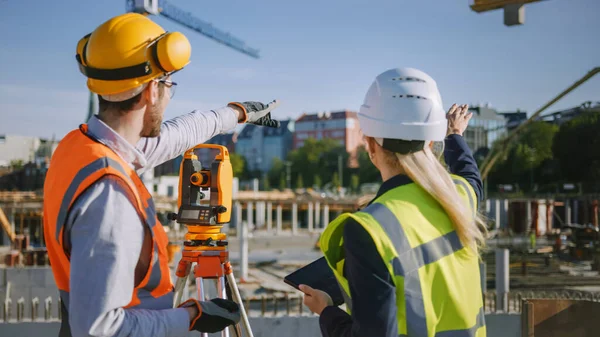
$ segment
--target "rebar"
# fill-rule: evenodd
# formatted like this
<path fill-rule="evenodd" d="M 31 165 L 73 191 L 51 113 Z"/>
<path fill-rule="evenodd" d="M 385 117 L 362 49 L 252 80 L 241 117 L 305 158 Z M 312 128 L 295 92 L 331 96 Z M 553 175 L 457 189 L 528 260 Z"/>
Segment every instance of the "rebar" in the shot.
<path fill-rule="evenodd" d="M 3 317 L 5 322 L 8 322 L 11 318 L 12 301 L 10 298 L 6 298 L 4 302 L 4 317 Z"/>
<path fill-rule="evenodd" d="M 52 307 L 52 299 L 50 296 L 45 299 L 44 317 L 47 321 L 51 319 L 51 315 L 52 315 L 51 311 Z"/>
<path fill-rule="evenodd" d="M 39 301 L 38 297 L 34 297 L 31 302 L 31 320 L 34 321 L 37 319 L 39 303 Z"/>
<path fill-rule="evenodd" d="M 23 320 L 24 316 L 24 311 L 25 301 L 24 297 L 21 297 L 17 302 L 17 321 L 20 322 Z"/>

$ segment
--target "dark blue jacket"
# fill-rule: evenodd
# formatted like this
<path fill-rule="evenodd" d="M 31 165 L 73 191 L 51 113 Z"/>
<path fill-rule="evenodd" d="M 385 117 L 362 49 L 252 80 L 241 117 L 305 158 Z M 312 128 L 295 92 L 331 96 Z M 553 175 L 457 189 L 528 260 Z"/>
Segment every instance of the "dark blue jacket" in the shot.
<path fill-rule="evenodd" d="M 344 275 L 348 279 L 352 301 L 352 317 L 338 307 L 330 306 L 325 308 L 320 317 L 320 328 L 324 337 L 351 337 L 365 336 L 398 337 L 396 296 L 394 283 L 370 236 L 362 226 L 351 219 L 345 224 L 343 237 L 345 254 Z M 456 135 L 449 135 L 445 141 L 444 159 L 451 173 L 465 178 L 471 185 L 477 195 L 478 200 L 482 201 L 483 195 L 482 182 L 478 168 L 471 152 L 462 136 Z M 382 184 L 375 198 L 394 188 L 412 182 L 410 178 L 404 175 L 398 175 L 388 180 Z"/>

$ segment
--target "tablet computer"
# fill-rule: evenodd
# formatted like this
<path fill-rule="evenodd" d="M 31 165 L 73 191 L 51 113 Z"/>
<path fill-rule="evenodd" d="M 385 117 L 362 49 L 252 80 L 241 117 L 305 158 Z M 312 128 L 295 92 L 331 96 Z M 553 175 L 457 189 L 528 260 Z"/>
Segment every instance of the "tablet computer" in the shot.
<path fill-rule="evenodd" d="M 326 292 L 331 298 L 335 306 L 338 306 L 344 303 L 344 299 L 337 280 L 324 257 L 322 257 L 288 275 L 284 279 L 285 283 L 299 290 L 299 285 L 304 284 L 316 289 Z"/>

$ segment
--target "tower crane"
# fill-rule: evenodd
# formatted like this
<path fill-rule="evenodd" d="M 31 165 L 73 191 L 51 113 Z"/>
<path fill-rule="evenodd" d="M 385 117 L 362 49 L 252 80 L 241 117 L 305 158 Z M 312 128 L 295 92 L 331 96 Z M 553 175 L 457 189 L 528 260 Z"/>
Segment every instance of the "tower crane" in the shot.
<path fill-rule="evenodd" d="M 126 0 L 126 12 L 134 12 L 146 15 L 160 15 L 166 17 L 172 21 L 187 27 L 215 41 L 256 59 L 260 58 L 259 50 L 249 47 L 241 40 L 228 33 L 216 28 L 212 25 L 195 17 L 189 12 L 183 10 L 171 4 L 165 0 Z M 87 121 L 95 114 L 97 103 L 96 97 L 90 92 Z"/>
<path fill-rule="evenodd" d="M 135 12 L 143 14 L 161 15 L 173 21 L 189 28 L 219 43 L 226 45 L 233 49 L 255 58 L 259 58 L 259 51 L 246 45 L 243 41 L 233 36 L 214 27 L 209 23 L 203 21 L 195 17 L 190 13 L 180 9 L 165 0 L 126 0 L 126 10 L 129 12 Z"/>

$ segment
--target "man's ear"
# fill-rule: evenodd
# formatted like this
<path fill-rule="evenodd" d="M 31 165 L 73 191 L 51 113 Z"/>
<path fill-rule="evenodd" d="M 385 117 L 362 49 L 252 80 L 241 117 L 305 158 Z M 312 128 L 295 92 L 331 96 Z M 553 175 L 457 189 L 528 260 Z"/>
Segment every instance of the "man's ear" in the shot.
<path fill-rule="evenodd" d="M 152 106 L 156 105 L 158 102 L 159 97 L 159 93 L 158 82 L 157 82 L 153 80 L 148 83 L 148 85 L 144 91 L 144 93 L 147 103 Z"/>

